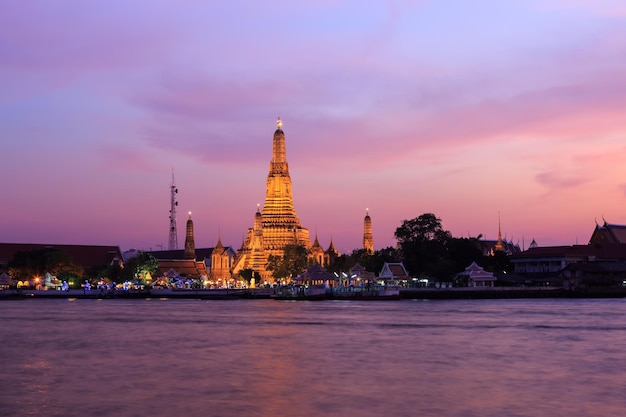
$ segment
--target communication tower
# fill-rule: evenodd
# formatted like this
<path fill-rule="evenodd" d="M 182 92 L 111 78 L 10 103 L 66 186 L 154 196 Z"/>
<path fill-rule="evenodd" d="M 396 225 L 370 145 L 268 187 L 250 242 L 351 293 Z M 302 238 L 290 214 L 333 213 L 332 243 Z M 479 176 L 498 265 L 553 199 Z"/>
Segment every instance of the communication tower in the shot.
<path fill-rule="evenodd" d="M 169 243 L 168 250 L 178 250 L 177 232 L 176 219 L 176 207 L 178 203 L 176 200 L 176 195 L 178 191 L 174 181 L 174 173 L 172 169 L 172 179 L 170 187 L 171 201 L 170 213 L 169 218 L 170 222 L 169 233 Z"/>

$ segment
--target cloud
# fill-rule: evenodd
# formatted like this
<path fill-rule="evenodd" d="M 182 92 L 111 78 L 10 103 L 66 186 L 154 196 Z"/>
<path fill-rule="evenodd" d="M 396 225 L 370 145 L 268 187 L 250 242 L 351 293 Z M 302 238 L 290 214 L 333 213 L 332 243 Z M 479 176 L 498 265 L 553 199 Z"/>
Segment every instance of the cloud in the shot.
<path fill-rule="evenodd" d="M 540 0 L 535 2 L 534 6 L 540 9 L 547 10 L 578 10 L 587 14 L 592 13 L 602 16 L 626 16 L 626 7 L 621 0 Z"/>
<path fill-rule="evenodd" d="M 97 155 L 99 159 L 101 168 L 107 170 L 119 170 L 122 172 L 154 172 L 162 169 L 157 162 L 144 152 L 120 145 L 103 145 L 97 151 Z"/>
<path fill-rule="evenodd" d="M 549 172 L 543 172 L 536 175 L 535 177 L 538 182 L 551 190 L 557 190 L 565 188 L 575 188 L 588 181 L 589 180 L 580 176 L 565 176 L 561 173 L 556 171 L 551 171 Z"/>
<path fill-rule="evenodd" d="M 169 27 L 164 28 L 162 23 L 149 19 L 153 16 L 138 16 L 139 11 L 127 7 L 122 14 L 116 7 L 106 8 L 82 2 L 65 1 L 61 2 L 30 4 L 24 3 L 14 4 L 4 8 L 0 20 L 0 41 L 2 56 L 0 63 L 0 69 L 13 69 L 22 71 L 47 72 L 63 71 L 74 74 L 85 71 L 97 71 L 133 68 L 154 60 L 163 52 L 175 46 L 176 31 Z"/>

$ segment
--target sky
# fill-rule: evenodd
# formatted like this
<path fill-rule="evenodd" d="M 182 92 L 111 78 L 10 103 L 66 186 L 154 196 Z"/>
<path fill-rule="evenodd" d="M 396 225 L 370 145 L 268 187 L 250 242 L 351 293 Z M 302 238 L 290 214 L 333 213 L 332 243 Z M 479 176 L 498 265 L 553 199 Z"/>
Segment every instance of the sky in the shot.
<path fill-rule="evenodd" d="M 187 0 L 86 1 L 82 0 L 6 0 L 0 6 L 0 148 L 3 176 L 0 201 L 0 242 L 107 245 L 146 250 L 168 249 L 171 174 L 179 191 L 177 221 L 179 247 L 184 247 L 186 214 L 192 212 L 196 247 L 212 247 L 217 241 L 238 248 L 263 201 L 277 116 L 282 119 L 296 211 L 302 224 L 326 248 L 331 240 L 342 254 L 362 246 L 365 209 L 371 214 L 376 249 L 395 245 L 394 233 L 404 220 L 433 212 L 454 236 L 496 239 L 500 223 L 503 237 L 526 248 L 533 239 L 541 246 L 587 244 L 597 221 L 626 225 L 626 5 L 620 0 L 517 0 L 499 1 L 318 0 L 309 2 L 233 0 L 226 2 Z"/>

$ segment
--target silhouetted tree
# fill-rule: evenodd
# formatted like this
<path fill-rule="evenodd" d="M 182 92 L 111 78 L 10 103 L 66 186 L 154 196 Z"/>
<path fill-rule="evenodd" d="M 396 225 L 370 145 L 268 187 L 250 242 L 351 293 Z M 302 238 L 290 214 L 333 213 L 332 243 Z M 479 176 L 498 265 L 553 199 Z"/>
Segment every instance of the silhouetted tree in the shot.
<path fill-rule="evenodd" d="M 42 276 L 48 273 L 55 276 L 61 276 L 65 278 L 72 277 L 81 278 L 84 272 L 82 267 L 74 263 L 72 259 L 68 253 L 61 249 L 55 248 L 46 248 L 27 251 L 20 251 L 15 254 L 12 260 L 9 264 L 9 269 L 12 277 L 19 280 L 31 279 L 35 276 Z"/>
<path fill-rule="evenodd" d="M 454 262 L 454 272 L 457 273 L 464 270 L 467 267 L 473 262 L 476 262 L 480 266 L 485 267 L 486 261 L 478 242 L 478 238 L 450 238 L 448 242 L 448 250 L 451 258 Z"/>
<path fill-rule="evenodd" d="M 497 275 L 505 273 L 509 273 L 514 270 L 513 266 L 509 259 L 508 255 L 503 251 L 495 251 L 493 256 L 488 257 L 488 264 L 486 269 L 492 272 Z"/>
<path fill-rule="evenodd" d="M 308 252 L 305 246 L 299 245 L 285 245 L 283 256 L 269 255 L 266 267 L 267 270 L 272 272 L 272 276 L 276 279 L 291 278 L 305 271 L 309 265 Z"/>
<path fill-rule="evenodd" d="M 120 281 L 132 281 L 145 278 L 148 273 L 153 277 L 158 268 L 158 262 L 154 256 L 147 252 L 140 252 L 137 256 L 128 260 L 125 264 L 118 277 Z M 108 277 L 113 281 L 115 280 Z"/>
<path fill-rule="evenodd" d="M 378 273 L 385 262 L 397 262 L 400 260 L 400 256 L 396 249 L 392 247 L 388 247 L 376 251 L 372 253 L 362 248 L 353 250 L 350 255 L 346 254 L 342 255 L 336 258 L 333 263 L 327 266 L 326 268 L 329 272 L 336 273 L 349 271 L 354 265 L 358 263 L 364 267 L 368 271 Z"/>
<path fill-rule="evenodd" d="M 248 268 L 246 269 L 242 269 L 238 274 L 241 279 L 251 284 L 251 280 L 254 278 L 256 283 L 258 284 L 260 280 L 260 276 L 258 272 L 253 270 L 253 269 Z"/>
<path fill-rule="evenodd" d="M 425 213 L 416 218 L 409 220 L 404 220 L 401 226 L 397 228 L 395 233 L 405 266 L 412 275 L 417 276 L 425 275 L 441 280 L 448 280 L 454 272 L 455 267 L 447 247 L 451 236 L 450 232 L 444 230 L 441 224 L 441 220 L 431 213 Z"/>

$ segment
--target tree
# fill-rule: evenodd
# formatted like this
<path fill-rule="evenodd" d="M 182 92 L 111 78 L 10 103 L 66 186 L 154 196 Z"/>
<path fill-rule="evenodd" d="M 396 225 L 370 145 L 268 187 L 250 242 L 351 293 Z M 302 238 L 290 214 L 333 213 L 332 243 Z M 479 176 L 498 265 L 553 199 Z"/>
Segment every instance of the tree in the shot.
<path fill-rule="evenodd" d="M 248 268 L 246 269 L 242 269 L 239 273 L 239 277 L 243 280 L 250 284 L 253 278 L 254 278 L 255 282 L 259 284 L 260 278 L 260 276 L 258 272 L 253 270 L 253 269 Z"/>
<path fill-rule="evenodd" d="M 306 247 L 299 245 L 290 245 L 285 245 L 284 249 L 283 256 L 269 255 L 266 267 L 267 270 L 272 272 L 273 278 L 279 280 L 285 278 L 291 278 L 305 271 L 310 264 Z"/>
<path fill-rule="evenodd" d="M 137 257 L 129 259 L 125 264 L 123 269 L 120 271 L 119 278 L 126 281 L 133 281 L 139 279 L 144 279 L 149 273 L 152 277 L 158 269 L 158 262 L 151 253 L 144 252 L 140 252 Z"/>
<path fill-rule="evenodd" d="M 448 242 L 448 251 L 454 262 L 454 268 L 456 273 L 462 271 L 473 262 L 475 262 L 484 267 L 486 263 L 485 258 L 480 248 L 478 240 L 479 240 L 480 236 L 475 238 L 450 238 Z"/>
<path fill-rule="evenodd" d="M 15 254 L 12 260 L 9 264 L 9 268 L 13 277 L 20 280 L 32 279 L 35 276 L 42 276 L 47 273 L 67 279 L 70 277 L 82 278 L 84 271 L 82 267 L 74 263 L 72 259 L 68 253 L 61 249 L 55 248 L 46 248 L 27 251 L 20 251 Z"/>
<path fill-rule="evenodd" d="M 362 248 L 353 250 L 350 255 L 346 254 L 342 255 L 336 258 L 333 263 L 327 266 L 327 271 L 333 273 L 346 272 L 356 264 L 358 263 L 368 271 L 376 273 L 380 271 L 385 262 L 396 262 L 400 261 L 400 255 L 396 249 L 392 247 L 388 247 L 376 251 L 372 253 Z"/>
<path fill-rule="evenodd" d="M 444 281 L 448 280 L 454 271 L 454 264 L 447 250 L 448 241 L 452 238 L 450 232 L 444 230 L 441 224 L 441 220 L 431 213 L 425 213 L 416 218 L 409 220 L 404 220 L 400 227 L 396 228 L 395 237 L 397 238 L 404 264 L 411 274 L 418 276 L 426 275 Z"/>
<path fill-rule="evenodd" d="M 514 268 L 507 255 L 505 252 L 496 250 L 492 256 L 488 258 L 489 262 L 488 269 L 492 272 L 497 275 L 513 272 Z"/>

